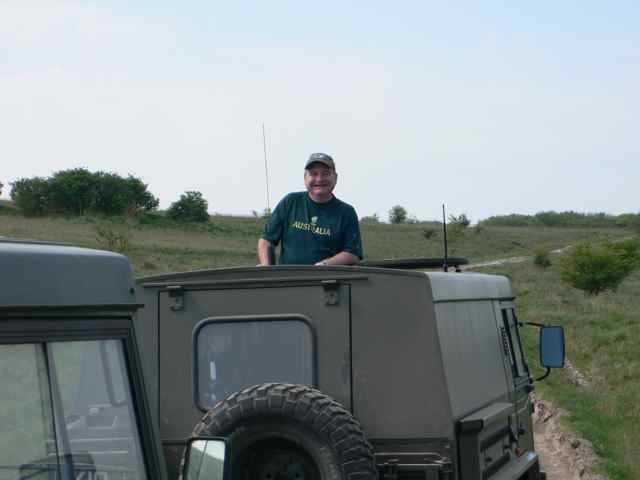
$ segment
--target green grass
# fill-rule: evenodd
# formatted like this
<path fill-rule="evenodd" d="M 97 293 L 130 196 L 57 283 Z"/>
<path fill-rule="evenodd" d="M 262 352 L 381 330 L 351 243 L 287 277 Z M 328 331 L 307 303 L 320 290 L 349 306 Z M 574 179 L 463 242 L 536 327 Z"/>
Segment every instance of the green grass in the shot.
<path fill-rule="evenodd" d="M 630 480 L 640 478 L 640 299 L 637 294 L 640 289 L 640 272 L 636 272 L 622 283 L 616 292 L 605 293 L 595 297 L 589 296 L 562 283 L 555 268 L 544 270 L 534 267 L 531 262 L 481 270 L 507 275 L 513 283 L 520 320 L 562 325 L 565 329 L 567 344 L 567 356 L 575 367 L 583 373 L 591 384 L 589 388 L 579 388 L 570 383 L 565 372 L 556 372 L 536 386 L 544 396 L 570 412 L 569 421 L 574 429 L 593 443 L 596 452 L 603 460 L 602 468 L 611 479 Z M 525 328 L 527 350 L 537 354 L 536 333 L 533 328 Z M 536 365 L 537 359 L 531 358 L 530 363 Z"/>

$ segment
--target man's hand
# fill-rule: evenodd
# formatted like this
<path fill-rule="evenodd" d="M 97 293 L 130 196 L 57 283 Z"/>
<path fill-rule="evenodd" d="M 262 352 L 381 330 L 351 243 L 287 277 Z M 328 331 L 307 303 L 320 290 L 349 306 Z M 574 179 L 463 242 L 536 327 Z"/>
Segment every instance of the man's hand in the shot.
<path fill-rule="evenodd" d="M 358 256 L 346 251 L 342 251 L 332 257 L 327 258 L 320 261 L 315 264 L 317 266 L 345 265 L 351 265 L 358 264 L 359 260 Z"/>

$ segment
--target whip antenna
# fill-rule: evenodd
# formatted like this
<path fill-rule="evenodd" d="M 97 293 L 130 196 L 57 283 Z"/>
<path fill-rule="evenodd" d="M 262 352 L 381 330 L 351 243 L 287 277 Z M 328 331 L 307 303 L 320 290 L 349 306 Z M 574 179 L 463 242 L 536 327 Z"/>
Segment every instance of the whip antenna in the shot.
<path fill-rule="evenodd" d="M 443 263 L 442 267 L 444 272 L 448 272 L 448 256 L 447 233 L 446 223 L 445 210 L 445 206 L 443 203 L 442 208 L 443 227 L 444 237 L 444 252 Z"/>
<path fill-rule="evenodd" d="M 266 190 L 267 210 L 269 213 L 271 212 L 270 207 L 269 180 L 268 173 L 267 155 L 266 140 L 265 126 L 263 122 L 262 126 L 263 146 L 264 157 L 265 173 Z"/>

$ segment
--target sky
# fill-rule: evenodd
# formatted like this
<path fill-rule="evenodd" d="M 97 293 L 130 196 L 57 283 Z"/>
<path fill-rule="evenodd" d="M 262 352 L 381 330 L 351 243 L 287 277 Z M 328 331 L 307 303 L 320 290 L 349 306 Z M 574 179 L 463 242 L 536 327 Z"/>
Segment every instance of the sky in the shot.
<path fill-rule="evenodd" d="M 361 217 L 376 214 L 382 219 L 398 204 L 420 220 L 439 219 L 443 203 L 451 214 L 465 213 L 473 222 L 492 216 L 512 213 L 531 214 L 544 210 L 619 213 L 639 211 L 640 145 L 640 1 L 439 2 L 431 1 L 297 1 L 241 2 L 193 0 L 189 2 L 102 0 L 0 0 L 0 182 L 5 184 L 1 197 L 8 198 L 10 183 L 22 177 L 51 176 L 54 172 L 78 167 L 140 177 L 165 209 L 188 189 L 202 192 L 212 213 L 247 215 L 275 205 L 287 192 L 303 190 L 303 166 L 310 152 L 327 152 L 335 158 L 339 178 L 335 196 L 353 205 Z M 269 191 L 267 195 L 262 129 L 265 125 Z"/>

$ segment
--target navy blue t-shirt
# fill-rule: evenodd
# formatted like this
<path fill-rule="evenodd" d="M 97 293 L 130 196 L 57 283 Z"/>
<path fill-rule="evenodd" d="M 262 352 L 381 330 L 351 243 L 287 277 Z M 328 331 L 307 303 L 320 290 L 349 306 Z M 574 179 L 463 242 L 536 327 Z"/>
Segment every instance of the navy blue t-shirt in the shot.
<path fill-rule="evenodd" d="M 351 253 L 362 259 L 362 244 L 357 214 L 352 206 L 334 197 L 327 203 L 315 203 L 306 192 L 289 193 L 279 202 L 264 229 L 262 237 L 275 245 L 282 243 L 279 264 L 312 264 L 343 251 Z"/>

